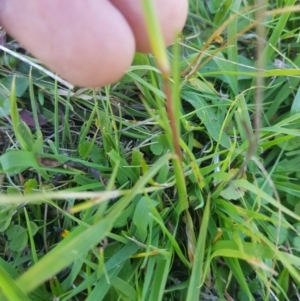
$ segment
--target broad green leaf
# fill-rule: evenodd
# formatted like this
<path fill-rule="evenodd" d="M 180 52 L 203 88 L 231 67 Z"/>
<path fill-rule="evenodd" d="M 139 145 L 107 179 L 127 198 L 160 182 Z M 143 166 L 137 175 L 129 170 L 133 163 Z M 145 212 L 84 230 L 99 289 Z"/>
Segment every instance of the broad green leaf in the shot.
<path fill-rule="evenodd" d="M 9 226 L 13 216 L 15 214 L 17 206 L 15 205 L 1 205 L 0 208 L 0 232 L 4 232 Z M 7 195 L 21 195 L 21 191 L 14 187 L 8 187 L 7 190 Z"/>
<path fill-rule="evenodd" d="M 218 54 L 214 56 L 214 60 L 218 66 L 219 68 L 219 70 L 231 70 L 232 64 L 230 61 L 226 60 L 222 52 L 219 52 Z M 231 89 L 235 96 L 236 95 L 238 94 L 238 90 L 237 81 L 234 80 L 235 78 L 236 77 L 229 74 L 223 74 Z M 234 72 L 237 74 L 237 72 L 233 71 Z"/>
<path fill-rule="evenodd" d="M 2 118 L 10 114 L 10 102 L 9 98 L 3 99 L 0 98 L 0 106 L 2 110 L 0 112 L 0 118 Z"/>
<path fill-rule="evenodd" d="M 33 168 L 37 170 L 39 169 L 39 165 L 38 164 L 35 156 L 32 152 L 15 150 L 11 150 L 9 151 L 8 151 L 4 154 L 0 156 L 0 162 L 2 166 L 4 172 L 11 174 L 21 173 L 22 172 L 28 168 Z"/>
<path fill-rule="evenodd" d="M 197 90 L 202 92 L 200 93 L 209 94 L 213 94 L 211 95 L 216 96 L 216 92 L 214 90 L 213 86 L 208 83 L 209 82 L 204 82 L 204 81 L 199 79 L 199 78 L 194 77 L 192 78 L 191 78 L 187 81 Z"/>
<path fill-rule="evenodd" d="M 15 211 L 15 206 L 11 206 L 1 205 L 0 208 L 0 232 L 3 232 L 9 227 L 10 223 Z"/>
<path fill-rule="evenodd" d="M 124 295 L 124 300 L 125 298 L 128 300 L 136 300 L 136 292 L 132 285 L 131 285 L 122 279 L 118 277 L 116 277 L 112 283 L 113 287 L 119 291 L 121 295 Z"/>
<path fill-rule="evenodd" d="M 84 158 L 88 156 L 88 151 L 90 147 L 91 143 L 90 141 L 84 141 L 80 143 L 79 148 L 79 152 L 80 156 Z"/>
<path fill-rule="evenodd" d="M 143 159 L 143 153 L 138 150 L 133 150 L 132 153 L 132 171 L 135 173 L 136 177 L 139 177 L 141 173 L 141 163 Z"/>
<path fill-rule="evenodd" d="M 163 152 L 168 150 L 169 148 L 168 139 L 167 141 L 166 135 L 161 135 L 153 138 L 150 147 L 151 152 L 155 155 L 161 155 Z"/>
<path fill-rule="evenodd" d="M 220 194 L 224 199 L 229 200 L 236 200 L 244 196 L 244 190 L 240 188 L 235 185 L 235 181 L 231 181 L 231 183 L 223 190 L 222 190 Z M 230 169 L 228 173 L 228 179 L 232 178 L 239 170 L 237 169 Z M 215 184 L 219 183 L 221 181 L 215 181 Z M 243 178 L 247 178 L 245 174 Z"/>
<path fill-rule="evenodd" d="M 27 230 L 21 226 L 17 225 L 12 225 L 7 231 L 6 233 L 9 241 L 9 246 L 11 250 L 16 251 L 18 252 L 23 250 L 26 246 L 28 241 L 28 237 Z"/>
<path fill-rule="evenodd" d="M 128 221 L 132 216 L 135 209 L 133 204 L 131 204 L 124 210 L 122 212 L 119 217 L 117 221 L 115 222 L 114 227 L 118 228 L 123 227 L 128 223 Z"/>
<path fill-rule="evenodd" d="M 12 76 L 8 76 L 1 79 L 0 82 L 2 84 L 9 90 L 11 87 L 13 80 L 14 80 L 15 80 L 16 90 L 15 89 L 16 97 L 22 97 L 28 88 L 29 84 L 28 78 L 24 77 L 17 77 L 14 79 L 13 78 Z"/>
<path fill-rule="evenodd" d="M 29 179 L 29 180 L 25 182 L 24 187 L 24 193 L 31 193 L 35 191 L 38 187 L 38 184 L 36 179 Z"/>
<path fill-rule="evenodd" d="M 30 225 L 32 234 L 34 236 L 37 232 L 39 228 L 38 227 L 35 222 L 30 221 Z"/>
<path fill-rule="evenodd" d="M 150 216 L 149 215 L 150 210 L 149 206 L 145 197 L 142 197 L 137 203 L 132 220 L 134 225 L 136 226 L 136 238 L 141 241 L 144 242 L 147 236 L 148 232 L 147 230 Z"/>
<path fill-rule="evenodd" d="M 108 154 L 113 164 L 114 165 L 118 163 L 119 163 L 119 168 L 118 172 L 117 177 L 120 182 L 121 185 L 125 184 L 128 180 L 129 179 L 134 183 L 136 182 L 138 178 L 132 169 L 132 167 L 127 163 L 125 159 L 121 157 L 119 153 L 112 149 Z"/>
<path fill-rule="evenodd" d="M 280 273 L 277 281 L 283 291 L 284 292 L 280 291 L 279 294 L 279 300 L 285 300 L 284 293 L 287 297 L 290 284 L 290 277 L 289 272 L 287 268 L 283 268 L 283 269 Z"/>
<path fill-rule="evenodd" d="M 273 225 L 269 225 L 267 228 L 269 232 L 269 239 L 274 242 L 277 242 L 278 239 L 278 244 L 282 244 L 286 241 L 288 233 L 288 230 L 285 228 L 281 226 L 278 232 L 278 228 L 274 227 Z"/>
<path fill-rule="evenodd" d="M 218 119 L 213 109 L 209 106 L 201 95 L 201 90 L 198 95 L 197 92 L 184 90 L 182 93 L 182 97 L 192 105 L 196 109 L 195 111 L 197 115 L 201 121 L 205 126 L 208 132 L 214 140 L 224 147 L 226 148 L 230 148 L 230 141 L 228 135 L 224 131 L 222 124 L 218 123 Z"/>
<path fill-rule="evenodd" d="M 292 240 L 293 245 L 296 249 L 300 250 L 300 237 L 294 237 L 293 242 Z"/>
<path fill-rule="evenodd" d="M 106 159 L 104 152 L 105 151 L 98 146 L 94 144 L 90 154 L 90 157 L 93 163 L 100 164 L 107 164 Z"/>
<path fill-rule="evenodd" d="M 34 143 L 32 150 L 35 153 L 41 153 L 39 154 L 43 153 L 43 148 L 44 144 L 42 131 L 41 130 L 37 130 L 35 134 L 35 138 Z"/>

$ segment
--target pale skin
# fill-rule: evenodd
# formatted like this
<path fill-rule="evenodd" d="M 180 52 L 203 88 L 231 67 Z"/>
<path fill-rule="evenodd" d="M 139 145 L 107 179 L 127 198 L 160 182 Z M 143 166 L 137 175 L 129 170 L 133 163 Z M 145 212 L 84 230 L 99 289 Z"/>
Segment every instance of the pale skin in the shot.
<path fill-rule="evenodd" d="M 152 52 L 143 16 L 141 0 L 16 0 L 0 0 L 0 24 L 33 55 L 55 72 L 73 84 L 81 86 L 98 87 L 112 83 L 118 80 L 130 66 L 135 52 Z M 172 43 L 176 33 L 180 32 L 184 25 L 186 19 L 188 7 L 188 0 L 153 0 L 156 8 L 166 45 Z"/>

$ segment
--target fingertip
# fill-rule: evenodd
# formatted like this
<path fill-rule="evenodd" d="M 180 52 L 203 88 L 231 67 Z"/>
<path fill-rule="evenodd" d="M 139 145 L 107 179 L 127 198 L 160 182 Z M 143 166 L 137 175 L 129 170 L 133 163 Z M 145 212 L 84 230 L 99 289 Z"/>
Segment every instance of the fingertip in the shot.
<path fill-rule="evenodd" d="M 121 14 L 110 2 L 93 0 L 88 2 L 76 1 L 71 6 L 59 0 L 48 1 L 44 0 L 29 0 L 25 1 L 9 0 L 1 3 L 0 21 L 10 34 L 16 38 L 26 49 L 46 65 L 68 81 L 79 86 L 97 87 L 109 84 L 118 80 L 124 73 L 131 63 L 135 52 L 135 43 L 133 34 L 127 22 Z"/>
<path fill-rule="evenodd" d="M 166 45 L 169 45 L 173 43 L 176 35 L 180 33 L 185 24 L 188 12 L 188 0 L 163 0 L 165 1 L 158 0 L 154 0 L 155 5 L 162 32 L 163 37 Z M 132 0 L 110 0 L 123 14 L 130 25 L 135 37 L 136 43 L 136 49 L 138 52 L 149 53 L 152 49 L 147 30 L 144 17 L 142 6 L 140 1 Z"/>

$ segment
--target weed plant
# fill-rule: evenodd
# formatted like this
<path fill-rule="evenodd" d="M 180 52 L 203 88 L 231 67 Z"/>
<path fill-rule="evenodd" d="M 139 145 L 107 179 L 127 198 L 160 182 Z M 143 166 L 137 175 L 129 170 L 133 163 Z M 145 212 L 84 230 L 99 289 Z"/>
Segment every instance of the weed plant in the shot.
<path fill-rule="evenodd" d="M 300 48 L 300 7 L 296 0 L 245 1 L 237 0 L 191 0 L 188 20 L 176 43 L 165 51 L 150 3 L 145 0 L 144 4 L 154 55 L 136 55 L 133 65 L 119 82 L 97 90 L 73 88 L 35 66 L 32 60 L 16 42 L 8 37 L 0 52 L 0 113 L 1 117 L 0 198 L 0 299 L 4 301 L 133 300 L 145 301 L 250 300 L 299 300 L 300 268 L 300 162 L 299 158 L 300 144 Z"/>

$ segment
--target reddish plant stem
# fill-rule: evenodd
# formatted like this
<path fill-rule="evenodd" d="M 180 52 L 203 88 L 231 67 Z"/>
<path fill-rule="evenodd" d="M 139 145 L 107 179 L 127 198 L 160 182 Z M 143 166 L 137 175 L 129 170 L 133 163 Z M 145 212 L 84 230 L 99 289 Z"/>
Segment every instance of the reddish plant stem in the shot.
<path fill-rule="evenodd" d="M 174 110 L 172 99 L 172 94 L 170 85 L 169 78 L 168 76 L 163 76 L 164 88 L 165 93 L 166 97 L 166 107 L 170 123 L 170 125 L 173 137 L 173 145 L 175 153 L 179 160 L 181 167 L 182 168 L 183 168 L 182 163 L 182 157 L 179 140 L 179 136 L 178 129 L 176 125 Z"/>

